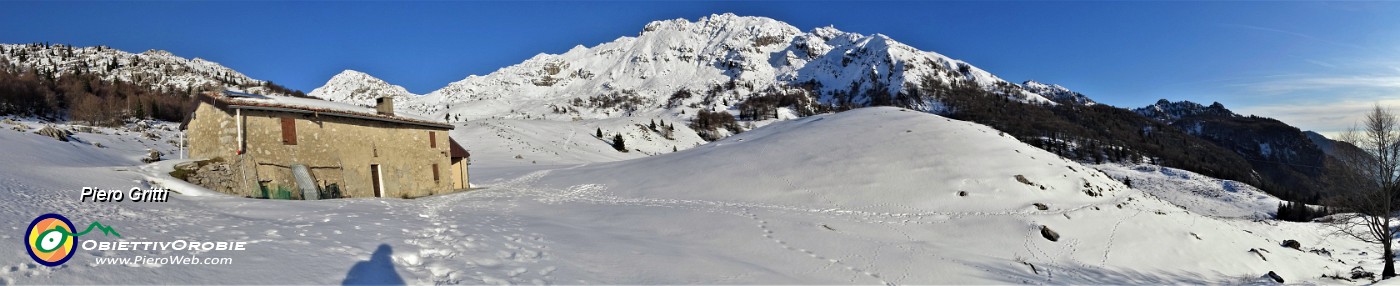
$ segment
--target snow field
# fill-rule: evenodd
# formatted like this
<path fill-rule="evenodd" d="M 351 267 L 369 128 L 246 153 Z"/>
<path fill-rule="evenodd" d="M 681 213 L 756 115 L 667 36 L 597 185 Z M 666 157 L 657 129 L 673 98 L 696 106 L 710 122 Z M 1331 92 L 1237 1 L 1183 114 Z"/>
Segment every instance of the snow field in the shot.
<path fill-rule="evenodd" d="M 248 251 L 196 253 L 202 257 L 233 256 L 234 265 L 95 265 L 92 258 L 140 255 L 190 255 L 186 253 L 80 252 L 70 263 L 54 268 L 37 266 L 16 248 L 0 258 L 0 280 L 17 284 L 286 283 L 402 282 L 413 284 L 1157 284 L 1169 283 L 1231 284 L 1251 281 L 1272 270 L 1294 283 L 1351 283 L 1320 278 L 1361 265 L 1372 271 L 1380 269 L 1371 246 L 1333 236 L 1321 225 L 1244 219 L 1272 201 L 1248 194 L 1209 204 L 1185 200 L 1226 184 L 1191 174 L 1129 166 L 1085 166 L 1020 143 L 984 126 L 896 108 L 870 108 L 781 122 L 681 152 L 634 159 L 586 155 L 588 148 L 549 141 L 550 125 L 533 126 L 511 121 L 497 122 L 521 143 L 563 151 L 548 164 L 521 164 L 485 148 L 473 150 L 475 191 L 408 200 L 363 198 L 319 201 L 254 200 L 229 196 L 174 196 L 170 203 L 78 203 L 74 188 L 86 184 L 145 184 L 171 162 L 138 167 L 123 151 L 57 142 L 34 134 L 0 130 L 0 142 L 34 153 L 72 154 L 46 158 L 4 154 L 6 172 L 0 186 L 12 203 L 0 205 L 0 215 L 13 224 L 0 239 L 16 239 L 17 229 L 40 212 L 59 212 L 80 223 L 97 220 L 120 229 L 127 240 L 249 241 Z M 1174 180 L 1199 183 L 1200 191 L 1171 193 L 1176 186 L 1191 186 Z M 1279 246 L 1284 238 L 1301 241 L 1304 252 Z M 1055 242 L 1041 236 L 1042 225 L 1061 235 Z M 1132 176 L 1136 190 L 1122 186 L 1117 176 Z M 74 168 L 81 180 L 49 167 Z M 483 137 L 497 135 L 489 128 L 473 128 Z M 1306 251 L 1326 247 L 1331 256 Z"/>

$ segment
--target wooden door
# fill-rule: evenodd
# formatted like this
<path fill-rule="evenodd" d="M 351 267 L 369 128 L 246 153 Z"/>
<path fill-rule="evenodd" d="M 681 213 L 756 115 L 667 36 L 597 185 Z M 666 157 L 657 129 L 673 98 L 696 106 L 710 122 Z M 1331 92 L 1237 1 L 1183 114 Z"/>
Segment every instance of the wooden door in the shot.
<path fill-rule="evenodd" d="M 372 179 L 372 183 L 373 191 L 375 197 L 383 197 L 383 192 L 381 178 L 380 166 L 377 164 L 371 164 L 370 169 Z"/>

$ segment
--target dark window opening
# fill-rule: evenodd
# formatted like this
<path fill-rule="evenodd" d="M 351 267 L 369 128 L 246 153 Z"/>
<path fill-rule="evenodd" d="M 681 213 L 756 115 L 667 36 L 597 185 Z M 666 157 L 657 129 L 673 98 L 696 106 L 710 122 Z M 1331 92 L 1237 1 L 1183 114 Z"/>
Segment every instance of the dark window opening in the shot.
<path fill-rule="evenodd" d="M 433 164 L 432 167 L 433 180 L 436 182 L 440 181 L 439 170 L 439 165 L 437 164 Z"/>

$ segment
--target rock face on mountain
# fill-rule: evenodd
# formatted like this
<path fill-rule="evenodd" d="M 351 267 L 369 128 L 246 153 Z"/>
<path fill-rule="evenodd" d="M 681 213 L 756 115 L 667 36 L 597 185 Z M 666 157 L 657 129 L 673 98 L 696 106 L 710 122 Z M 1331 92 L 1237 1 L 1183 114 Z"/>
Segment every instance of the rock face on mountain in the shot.
<path fill-rule="evenodd" d="M 373 106 L 376 98 L 383 97 L 406 99 L 416 96 L 400 86 L 390 84 L 380 79 L 364 73 L 352 70 L 346 70 L 333 77 L 324 85 L 311 91 L 308 95 L 328 100 L 365 106 Z"/>
<path fill-rule="evenodd" d="M 1141 108 L 1134 109 L 1134 111 L 1145 116 L 1167 123 L 1172 123 L 1184 117 L 1190 117 L 1201 116 L 1217 118 L 1223 118 L 1238 117 L 1240 116 L 1225 108 L 1222 104 L 1215 102 L 1208 106 L 1189 101 L 1184 101 L 1172 102 L 1165 99 L 1161 99 L 1152 105 Z"/>

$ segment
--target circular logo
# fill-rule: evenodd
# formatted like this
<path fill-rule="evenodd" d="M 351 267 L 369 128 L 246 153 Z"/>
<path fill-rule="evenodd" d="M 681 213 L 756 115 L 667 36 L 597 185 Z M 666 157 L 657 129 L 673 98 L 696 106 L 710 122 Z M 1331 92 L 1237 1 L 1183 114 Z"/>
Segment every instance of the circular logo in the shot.
<path fill-rule="evenodd" d="M 67 218 L 57 214 L 49 213 L 35 218 L 28 228 L 25 237 L 26 249 L 31 258 L 40 264 L 51 267 L 60 265 L 72 258 L 77 240 L 76 236 L 71 235 L 74 231 L 74 226 Z"/>

